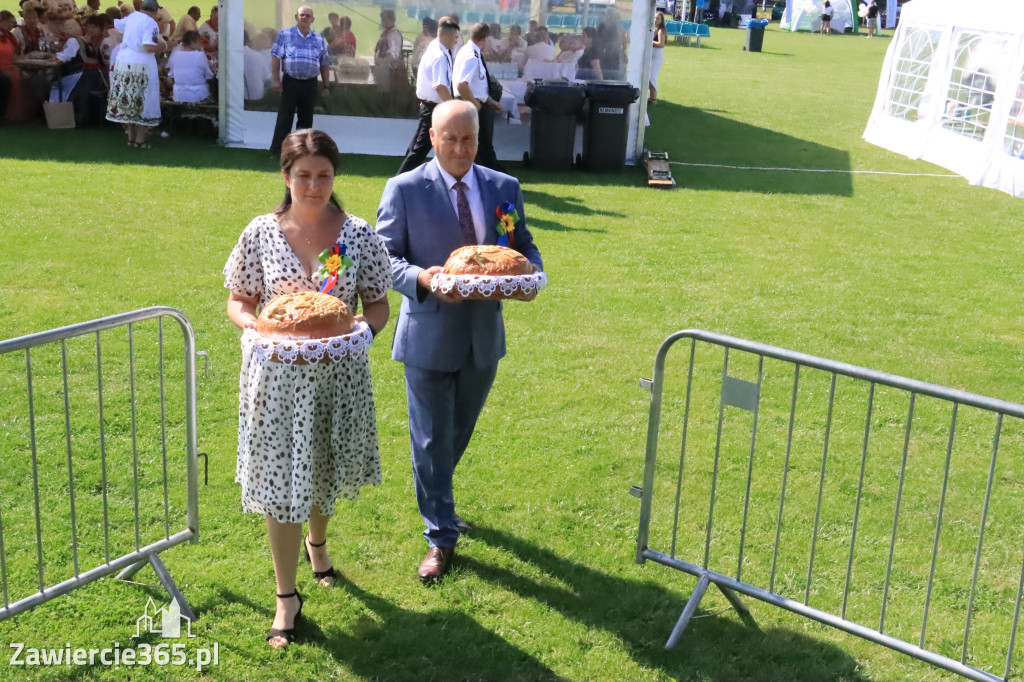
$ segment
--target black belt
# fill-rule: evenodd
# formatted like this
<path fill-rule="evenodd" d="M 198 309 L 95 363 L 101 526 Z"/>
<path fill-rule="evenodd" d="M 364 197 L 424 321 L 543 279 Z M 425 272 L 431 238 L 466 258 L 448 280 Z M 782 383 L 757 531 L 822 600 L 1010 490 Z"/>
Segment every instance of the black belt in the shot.
<path fill-rule="evenodd" d="M 292 80 L 301 82 L 316 81 L 317 79 L 317 75 L 310 78 L 297 78 L 286 73 L 283 76 Z"/>

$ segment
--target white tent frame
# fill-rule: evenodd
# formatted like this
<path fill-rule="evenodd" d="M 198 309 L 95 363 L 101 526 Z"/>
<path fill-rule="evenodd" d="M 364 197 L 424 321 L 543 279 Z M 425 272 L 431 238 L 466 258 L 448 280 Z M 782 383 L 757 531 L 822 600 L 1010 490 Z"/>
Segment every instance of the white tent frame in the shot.
<path fill-rule="evenodd" d="M 788 0 L 786 10 L 783 17 L 783 22 L 780 27 L 794 32 L 800 30 L 800 26 L 805 16 L 812 15 L 811 24 L 808 30 L 817 31 L 820 25 L 821 8 L 824 0 Z M 846 6 L 850 18 L 848 23 L 840 26 L 840 13 L 837 6 L 836 13 L 832 21 L 832 29 L 843 34 L 848 26 L 856 32 L 857 26 L 857 19 L 856 4 L 854 0 L 831 0 L 833 7 L 841 4 Z M 808 10 L 808 5 L 813 2 L 814 10 Z M 794 4 L 800 5 L 794 8 Z"/>
<path fill-rule="evenodd" d="M 223 146 L 260 149 L 268 149 L 277 113 L 245 110 L 244 102 L 243 41 L 245 0 L 219 0 L 220 31 L 219 52 L 220 73 L 219 86 L 219 141 Z M 418 124 L 415 119 L 381 118 L 323 115 L 314 115 L 314 126 L 332 135 L 343 153 L 380 155 L 402 157 Z M 625 163 L 635 164 L 643 151 L 649 74 L 653 31 L 655 0 L 634 0 L 626 80 L 641 90 L 641 98 L 630 107 Z M 518 160 L 529 147 L 529 127 L 495 125 L 495 149 L 501 160 Z M 277 0 L 279 15 L 289 13 L 281 8 L 289 0 Z"/>
<path fill-rule="evenodd" d="M 1011 120 L 1024 116 L 1024 4 L 1013 0 L 988 0 L 968 12 L 956 0 L 913 0 L 902 6 L 900 23 L 884 61 L 876 98 L 864 135 L 866 141 L 915 159 L 925 159 L 963 176 L 972 184 L 996 188 L 1024 198 L 1024 162 L 1020 156 L 1024 147 L 1024 125 L 1011 129 Z M 964 66 L 963 56 L 978 47 L 992 51 L 992 45 L 998 45 L 998 59 L 988 59 L 984 68 Z M 962 92 L 976 99 L 977 105 L 964 105 Z"/>

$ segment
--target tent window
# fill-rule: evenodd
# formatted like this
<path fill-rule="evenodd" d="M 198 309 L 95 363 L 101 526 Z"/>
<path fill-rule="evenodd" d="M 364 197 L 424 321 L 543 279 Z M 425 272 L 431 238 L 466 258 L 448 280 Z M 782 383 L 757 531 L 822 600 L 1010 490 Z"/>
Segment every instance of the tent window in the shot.
<path fill-rule="evenodd" d="M 989 122 L 996 89 L 996 75 L 1001 69 L 1000 61 L 1005 59 L 1006 40 L 970 33 L 960 34 L 956 47 L 954 66 L 951 73 L 943 120 L 943 127 L 966 137 L 978 140 L 983 139 Z"/>
<path fill-rule="evenodd" d="M 895 68 L 895 72 L 890 84 L 886 99 L 885 110 L 890 116 L 916 122 L 922 96 L 928 80 L 940 33 L 936 31 L 917 28 L 910 28 L 901 44 Z"/>
<path fill-rule="evenodd" d="M 1011 107 L 1010 116 L 1008 120 L 1004 146 L 1005 150 L 1011 155 L 1020 158 L 1024 158 L 1024 73 L 1022 73 L 1018 83 L 1016 95 Z"/>

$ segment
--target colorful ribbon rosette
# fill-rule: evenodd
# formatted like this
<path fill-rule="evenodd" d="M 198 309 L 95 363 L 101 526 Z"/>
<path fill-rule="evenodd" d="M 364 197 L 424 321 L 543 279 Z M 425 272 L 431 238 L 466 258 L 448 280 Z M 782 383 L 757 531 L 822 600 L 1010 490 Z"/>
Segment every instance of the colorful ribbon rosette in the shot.
<path fill-rule="evenodd" d="M 496 230 L 499 236 L 497 241 L 497 245 L 511 248 L 514 248 L 514 236 L 515 224 L 519 219 L 518 213 L 514 205 L 510 202 L 505 202 L 496 207 L 496 214 L 499 220 L 496 226 Z"/>
<path fill-rule="evenodd" d="M 346 254 L 347 248 L 342 242 L 337 242 L 321 252 L 318 258 L 323 265 L 319 270 L 320 277 L 324 278 L 320 293 L 329 293 L 337 282 L 339 276 L 345 268 L 353 266 L 355 262 Z"/>

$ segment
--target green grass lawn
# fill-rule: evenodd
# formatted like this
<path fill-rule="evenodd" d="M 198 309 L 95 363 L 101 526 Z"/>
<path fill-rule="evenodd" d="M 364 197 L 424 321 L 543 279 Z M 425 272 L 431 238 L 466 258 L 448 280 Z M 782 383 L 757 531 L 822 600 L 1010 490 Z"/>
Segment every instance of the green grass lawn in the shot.
<path fill-rule="evenodd" d="M 301 565 L 299 587 L 307 599 L 299 642 L 282 653 L 263 642 L 273 615 L 273 576 L 262 519 L 242 513 L 234 478 L 239 333 L 227 320 L 220 270 L 244 225 L 279 202 L 282 183 L 265 151 L 229 150 L 177 134 L 148 152 L 125 149 L 119 131 L 0 128 L 0 189 L 6 198 L 0 225 L 0 337 L 7 338 L 152 305 L 174 305 L 189 316 L 212 367 L 199 377 L 199 444 L 210 457 L 209 485 L 200 489 L 200 542 L 165 552 L 164 561 L 200 617 L 188 647 L 219 647 L 219 664 L 200 673 L 184 668 L 24 668 L 0 659 L 0 680 L 216 679 L 941 680 L 952 675 L 761 603 L 749 603 L 761 630 L 748 628 L 713 588 L 676 651 L 662 646 L 696 581 L 663 567 L 633 563 L 639 503 L 626 493 L 642 476 L 649 399 L 636 380 L 649 374 L 659 342 L 679 328 L 703 328 L 1009 400 L 1024 394 L 1019 200 L 952 178 L 674 167 L 677 190 L 651 191 L 638 168 L 611 176 L 549 174 L 519 168 L 528 214 L 551 284 L 533 303 L 506 305 L 509 352 L 455 483 L 459 510 L 478 527 L 462 544 L 452 574 L 433 590 L 420 587 L 413 574 L 425 548 L 413 497 L 402 368 L 388 358 L 393 322 L 371 349 L 385 483 L 341 504 L 329 532 L 331 556 L 345 579 L 333 590 L 317 589 Z M 769 27 L 761 55 L 742 52 L 743 32 L 715 29 L 703 48 L 668 46 L 659 104 L 652 109 L 647 145 L 688 163 L 942 174 L 943 170 L 872 147 L 861 139 L 888 39 L 788 34 Z M 151 570 L 136 575 L 143 586 L 105 579 L 0 624 L 0 641 L 41 648 L 129 646 L 148 597 L 167 603 Z M 8 408 L 0 418 L 0 507 L 12 600 L 35 590 L 35 534 L 22 355 L 0 358 L 0 395 Z M 1021 561 L 1020 428 L 1008 435 L 998 481 L 1014 495 L 1000 499 L 986 565 L 994 587 L 976 602 L 979 647 L 968 661 L 1002 675 L 1004 640 L 989 634 L 988 620 L 1013 600 Z M 37 424 L 47 575 L 60 580 L 71 573 L 59 350 L 33 357 L 38 408 L 58 411 Z M 83 569 L 103 558 L 95 461 L 94 346 L 70 343 L 73 441 L 82 458 L 76 483 Z M 120 516 L 109 542 L 121 551 L 134 542 L 126 341 L 113 335 L 104 341 L 110 446 L 110 506 Z M 928 511 L 945 452 L 941 410 L 923 411 L 922 466 L 912 472 L 914 518 L 899 543 L 930 555 L 933 529 Z M 956 580 L 937 594 L 927 645 L 957 658 L 963 623 L 940 612 L 963 604 L 963 578 L 975 556 L 969 533 L 952 530 L 940 578 Z M 373 221 L 380 194 L 398 159 L 346 156 L 337 187 L 349 212 Z M 844 577 L 848 508 L 829 508 L 819 556 L 825 571 L 811 601 L 833 608 L 837 581 Z M 806 448 L 793 463 L 791 528 L 806 529 L 813 520 L 820 433 L 797 433 Z M 160 448 L 149 430 L 140 440 L 142 539 L 164 534 L 162 488 L 154 482 Z M 168 390 L 172 474 L 171 532 L 183 528 L 179 366 L 172 362 Z M 140 424 L 151 429 L 156 421 L 154 327 L 141 325 L 137 333 Z M 774 532 L 774 506 L 760 498 L 747 557 L 750 579 L 762 580 Z M 706 501 L 687 502 L 680 556 L 700 563 Z M 871 625 L 877 620 L 878 573 L 858 574 L 849 614 Z M 775 463 L 785 452 L 784 403 L 767 404 L 761 456 Z M 878 448 L 900 449 L 901 404 L 894 398 L 878 406 Z M 921 621 L 910 600 L 893 607 L 886 629 L 915 642 Z M 716 407 L 713 385 L 705 372 L 695 443 L 706 441 Z M 980 453 L 955 464 L 979 497 L 984 493 L 986 459 Z M 833 459 L 836 494 L 856 485 L 857 457 Z M 892 516 L 876 508 L 862 516 L 864 538 L 887 537 Z M 951 499 L 951 528 L 975 524 L 976 501 Z M 837 452 L 852 451 L 864 426 L 852 422 L 835 433 Z M 898 574 L 901 596 L 921 593 L 920 565 Z M 817 381 L 808 415 L 819 422 L 828 382 Z M 991 436 L 982 420 L 966 420 L 965 433 L 980 444 Z M 778 587 L 803 596 L 804 576 L 785 574 Z M 852 414 L 861 400 L 851 388 L 839 403 Z M 167 325 L 168 359 L 181 350 Z M 891 481 L 870 493 L 891 500 Z M 798 555 L 803 546 L 791 539 L 783 556 Z M 858 570 L 877 571 L 871 553 Z"/>

